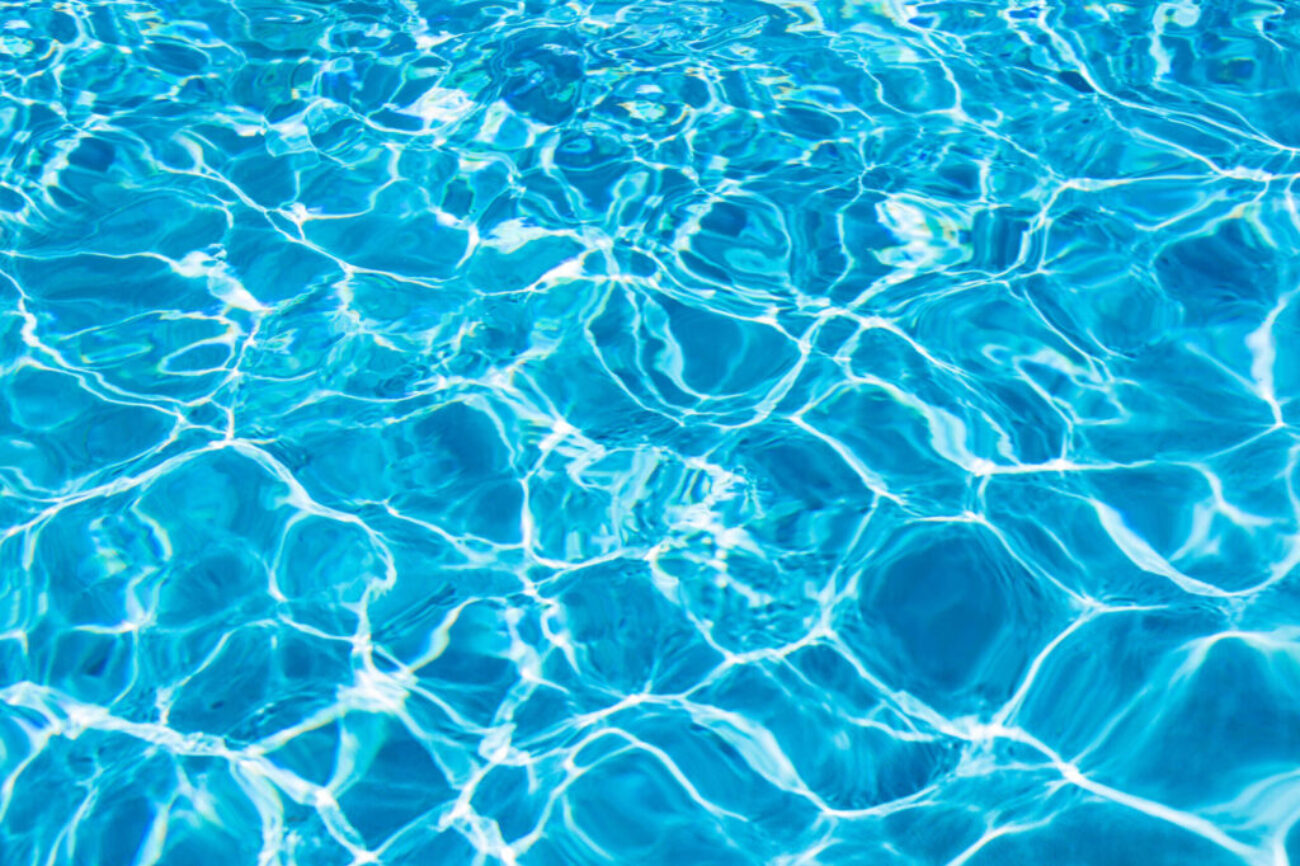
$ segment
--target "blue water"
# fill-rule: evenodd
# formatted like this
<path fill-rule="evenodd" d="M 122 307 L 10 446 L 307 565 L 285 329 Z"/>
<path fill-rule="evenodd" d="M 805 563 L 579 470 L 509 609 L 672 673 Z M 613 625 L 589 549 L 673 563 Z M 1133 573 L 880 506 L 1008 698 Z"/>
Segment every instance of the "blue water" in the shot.
<path fill-rule="evenodd" d="M 1284 0 L 877 2 L 870 0 L 38 0 L 0 9 L 0 863 L 4 866 L 342 866 L 372 864 L 783 866 L 1283 866 L 1300 860 L 1300 81 L 1300 4 Z"/>

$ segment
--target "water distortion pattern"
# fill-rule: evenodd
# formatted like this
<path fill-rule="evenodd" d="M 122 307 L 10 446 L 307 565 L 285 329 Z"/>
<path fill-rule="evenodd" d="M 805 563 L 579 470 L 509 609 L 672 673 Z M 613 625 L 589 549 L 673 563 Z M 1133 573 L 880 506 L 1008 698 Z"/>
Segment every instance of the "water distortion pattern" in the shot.
<path fill-rule="evenodd" d="M 0 6 L 0 861 L 6 866 L 462 864 L 1277 866 L 1300 861 L 1300 264 L 1300 5 L 1280 0 L 866 2 L 862 0 L 463 0 L 45 0 Z"/>

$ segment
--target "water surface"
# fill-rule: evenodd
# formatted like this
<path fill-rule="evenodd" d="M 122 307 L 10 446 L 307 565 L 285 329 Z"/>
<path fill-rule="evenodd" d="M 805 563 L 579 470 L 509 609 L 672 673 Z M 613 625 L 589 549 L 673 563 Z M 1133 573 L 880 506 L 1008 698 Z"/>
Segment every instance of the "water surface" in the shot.
<path fill-rule="evenodd" d="M 4 4 L 0 17 L 0 859 L 4 866 L 464 864 L 1269 866 L 1300 860 L 1300 416 L 1300 5 L 1281 2 L 757 2 L 435 2 L 431 0 L 49 0 Z"/>

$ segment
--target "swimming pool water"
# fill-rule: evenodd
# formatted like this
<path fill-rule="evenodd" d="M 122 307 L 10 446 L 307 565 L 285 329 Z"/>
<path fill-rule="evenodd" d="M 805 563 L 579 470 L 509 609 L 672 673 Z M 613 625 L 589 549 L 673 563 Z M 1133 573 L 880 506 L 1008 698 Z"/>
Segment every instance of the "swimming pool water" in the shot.
<path fill-rule="evenodd" d="M 1282 0 L 872 2 L 865 0 L 42 0 L 0 8 L 0 860 L 4 866 L 462 864 L 1285 866 L 1300 853 L 1300 72 L 1300 5 Z"/>

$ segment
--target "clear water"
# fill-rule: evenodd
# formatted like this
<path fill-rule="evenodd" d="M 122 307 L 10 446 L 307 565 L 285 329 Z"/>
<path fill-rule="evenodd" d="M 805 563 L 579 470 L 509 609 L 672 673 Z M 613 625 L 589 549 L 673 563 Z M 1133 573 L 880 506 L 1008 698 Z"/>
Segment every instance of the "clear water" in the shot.
<path fill-rule="evenodd" d="M 0 9 L 0 860 L 6 866 L 456 864 L 1280 866 L 1300 857 L 1300 305 L 1300 5 L 1289 2 L 756 2 L 435 2 L 431 0 L 40 0 Z"/>

